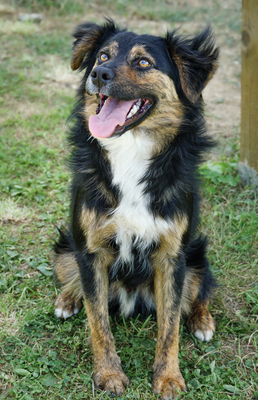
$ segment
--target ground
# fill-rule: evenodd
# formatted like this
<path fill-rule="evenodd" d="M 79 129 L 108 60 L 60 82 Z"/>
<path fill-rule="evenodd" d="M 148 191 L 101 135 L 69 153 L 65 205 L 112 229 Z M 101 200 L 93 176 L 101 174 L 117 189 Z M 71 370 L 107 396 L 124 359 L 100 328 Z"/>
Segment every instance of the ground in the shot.
<path fill-rule="evenodd" d="M 92 359 L 89 344 L 89 330 L 84 312 L 62 323 L 53 316 L 53 303 L 60 290 L 54 285 L 52 273 L 54 258 L 51 246 L 57 237 L 56 226 L 64 225 L 69 213 L 68 193 L 69 174 L 66 162 L 68 151 L 65 140 L 66 120 L 71 110 L 80 75 L 70 69 L 71 32 L 78 23 L 87 20 L 101 23 L 104 15 L 110 16 L 121 26 L 139 32 L 163 35 L 168 30 L 178 28 L 178 33 L 195 34 L 211 23 L 220 49 L 220 64 L 216 74 L 203 93 L 208 131 L 219 143 L 201 169 L 204 185 L 202 209 L 202 230 L 210 236 L 209 256 L 216 277 L 220 285 L 214 295 L 210 310 L 217 323 L 215 338 L 209 343 L 201 343 L 188 333 L 183 323 L 180 334 L 180 366 L 188 387 L 187 399 L 258 399 L 258 362 L 257 349 L 258 291 L 257 264 L 258 236 L 257 199 L 255 189 L 241 186 L 237 172 L 239 153 L 241 56 L 241 0 L 220 1 L 214 0 L 171 0 L 156 2 L 152 0 L 128 1 L 104 1 L 18 0 L 0 5 L 1 52 L 0 57 L 0 194 L 0 292 L 1 359 L 0 364 L 0 399 L 72 399 L 109 398 L 105 395 L 93 392 L 92 379 Z M 122 398 L 135 399 L 154 399 L 151 389 L 152 367 L 157 329 L 155 321 L 127 320 L 112 321 L 112 329 L 124 370 L 133 382 Z M 39 12 L 44 15 L 41 23 L 19 22 L 19 12 Z"/>

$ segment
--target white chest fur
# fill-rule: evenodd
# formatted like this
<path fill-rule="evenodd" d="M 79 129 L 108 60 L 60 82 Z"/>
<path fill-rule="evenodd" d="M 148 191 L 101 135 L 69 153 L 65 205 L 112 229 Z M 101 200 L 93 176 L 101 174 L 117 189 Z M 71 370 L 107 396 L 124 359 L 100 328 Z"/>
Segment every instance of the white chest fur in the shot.
<path fill-rule="evenodd" d="M 153 152 L 153 141 L 145 134 L 134 136 L 133 132 L 129 131 L 118 138 L 111 138 L 101 142 L 108 151 L 108 156 L 111 164 L 113 176 L 113 183 L 119 187 L 121 194 L 121 201 L 113 214 L 112 221 L 117 225 L 117 243 L 120 247 L 120 257 L 125 261 L 131 262 L 131 248 L 133 243 L 143 248 L 148 246 L 154 241 L 158 240 L 159 236 L 169 228 L 169 224 L 161 218 L 155 218 L 148 208 L 150 200 L 149 195 L 144 193 L 145 183 L 140 183 L 146 172 L 151 161 L 151 156 Z"/>

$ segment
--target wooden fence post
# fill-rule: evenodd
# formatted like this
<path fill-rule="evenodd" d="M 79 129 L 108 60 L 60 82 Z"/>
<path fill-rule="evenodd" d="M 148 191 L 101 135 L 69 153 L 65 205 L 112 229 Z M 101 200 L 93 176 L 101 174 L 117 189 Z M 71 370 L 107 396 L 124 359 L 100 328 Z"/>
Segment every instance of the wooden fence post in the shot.
<path fill-rule="evenodd" d="M 240 147 L 240 158 L 239 171 L 241 178 L 249 183 L 255 184 L 258 183 L 257 173 L 258 171 L 258 0 L 242 0 L 242 63 L 241 86 L 241 96 L 242 100 L 241 107 L 241 124 Z"/>

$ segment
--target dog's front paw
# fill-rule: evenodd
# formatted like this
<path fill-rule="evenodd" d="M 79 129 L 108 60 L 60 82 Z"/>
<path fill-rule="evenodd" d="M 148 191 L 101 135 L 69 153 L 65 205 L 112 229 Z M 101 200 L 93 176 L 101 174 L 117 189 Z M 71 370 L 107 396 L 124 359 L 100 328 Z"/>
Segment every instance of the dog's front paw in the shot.
<path fill-rule="evenodd" d="M 55 302 L 55 308 L 54 312 L 56 317 L 64 319 L 66 319 L 70 317 L 75 314 L 78 314 L 82 307 L 82 301 L 81 299 L 77 300 L 70 296 L 68 296 L 62 292 L 57 298 Z"/>
<path fill-rule="evenodd" d="M 121 396 L 130 382 L 128 378 L 124 373 L 121 368 L 113 370 L 113 371 L 108 368 L 105 372 L 102 367 L 101 370 L 97 372 L 94 374 L 94 378 L 95 388 L 107 392 L 113 396 Z"/>
<path fill-rule="evenodd" d="M 152 386 L 154 394 L 159 395 L 161 395 L 161 399 L 166 400 L 172 399 L 176 399 L 179 395 L 180 397 L 180 392 L 185 392 L 187 391 L 185 382 L 180 372 L 176 374 L 171 374 L 167 371 L 165 370 L 160 372 L 154 373 Z"/>
<path fill-rule="evenodd" d="M 187 322 L 187 326 L 188 330 L 196 336 L 199 340 L 204 341 L 209 341 L 212 339 L 215 329 L 215 324 L 213 318 L 210 313 L 209 314 L 208 310 L 203 311 L 202 309 L 202 312 L 197 312 L 193 314 L 188 318 Z"/>

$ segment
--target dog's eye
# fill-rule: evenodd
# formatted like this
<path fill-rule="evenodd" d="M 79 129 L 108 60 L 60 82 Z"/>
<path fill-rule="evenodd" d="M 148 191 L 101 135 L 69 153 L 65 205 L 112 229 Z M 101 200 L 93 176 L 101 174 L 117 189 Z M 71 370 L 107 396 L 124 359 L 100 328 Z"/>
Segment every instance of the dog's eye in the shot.
<path fill-rule="evenodd" d="M 104 62 L 108 60 L 108 58 L 107 54 L 103 53 L 99 56 L 100 61 Z"/>
<path fill-rule="evenodd" d="M 140 67 L 145 68 L 151 66 L 150 62 L 145 59 L 143 59 L 139 60 L 139 63 L 138 63 Z"/>

